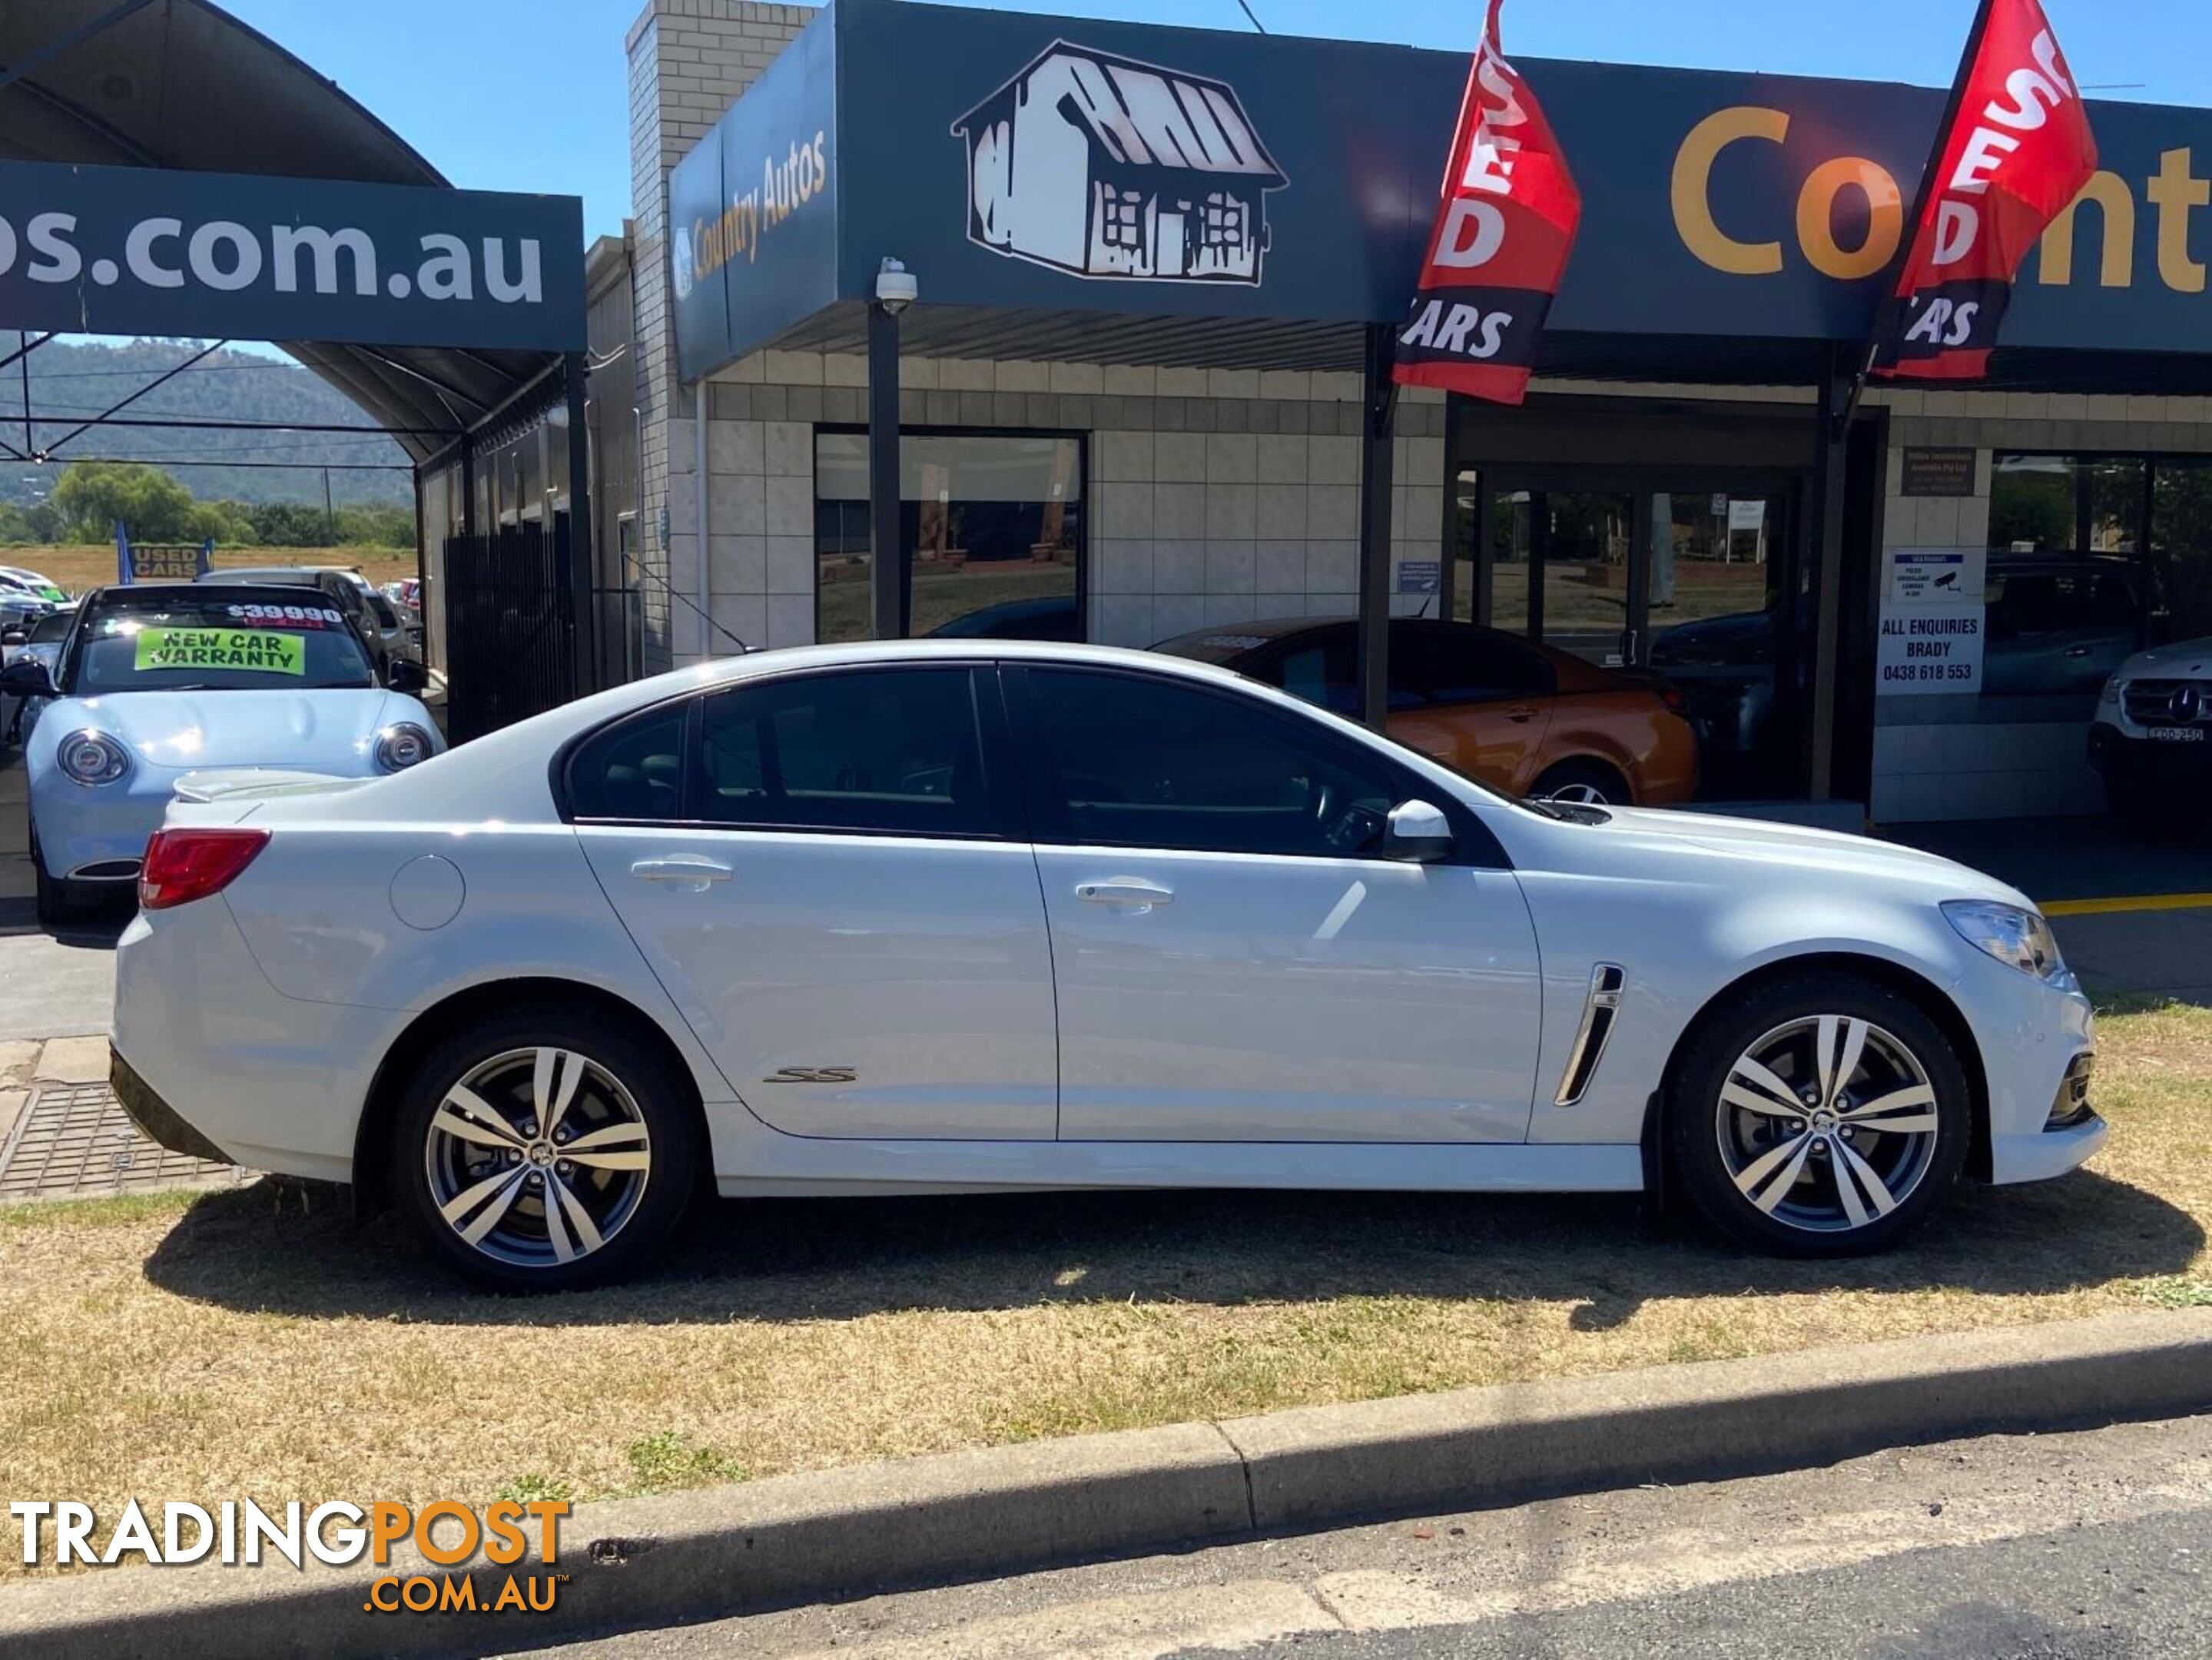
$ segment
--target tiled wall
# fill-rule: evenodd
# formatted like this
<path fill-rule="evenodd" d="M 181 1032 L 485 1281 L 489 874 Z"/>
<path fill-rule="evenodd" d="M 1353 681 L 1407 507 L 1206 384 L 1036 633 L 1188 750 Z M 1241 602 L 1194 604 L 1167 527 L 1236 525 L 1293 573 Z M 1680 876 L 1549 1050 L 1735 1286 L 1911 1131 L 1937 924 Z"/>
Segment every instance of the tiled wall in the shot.
<path fill-rule="evenodd" d="M 1356 603 L 1361 418 L 1357 375 L 908 357 L 902 364 L 902 423 L 982 429 L 1028 427 L 1088 436 L 1089 636 L 1097 642 L 1141 647 L 1191 628 L 1266 617 L 1350 613 Z M 713 378 L 709 389 L 708 590 L 715 624 L 751 645 L 798 645 L 813 640 L 812 431 L 816 423 L 858 423 L 865 419 L 866 361 L 860 356 L 769 351 L 754 355 Z M 1443 404 L 1438 395 L 1414 391 L 1401 398 L 1394 453 L 1394 566 L 1403 559 L 1438 559 L 1443 521 Z M 671 575 L 687 595 L 696 594 L 699 570 L 690 556 L 692 453 L 682 447 L 671 457 L 678 532 Z M 696 655 L 696 629 L 679 623 L 673 643 L 679 664 Z M 1418 597 L 1393 601 L 1401 611 L 1419 608 Z"/>

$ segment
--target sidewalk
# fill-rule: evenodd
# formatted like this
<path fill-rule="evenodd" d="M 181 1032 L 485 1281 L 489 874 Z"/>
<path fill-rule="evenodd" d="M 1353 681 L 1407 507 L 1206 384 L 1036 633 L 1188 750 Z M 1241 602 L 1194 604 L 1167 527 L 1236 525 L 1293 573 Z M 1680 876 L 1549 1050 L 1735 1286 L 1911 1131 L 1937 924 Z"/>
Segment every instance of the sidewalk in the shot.
<path fill-rule="evenodd" d="M 0 1205 L 30 1200 L 106 1197 L 172 1187 L 240 1184 L 254 1178 L 252 1173 L 176 1155 L 144 1140 L 125 1115 L 108 1085 L 109 1049 L 104 1035 L 0 1040 Z"/>

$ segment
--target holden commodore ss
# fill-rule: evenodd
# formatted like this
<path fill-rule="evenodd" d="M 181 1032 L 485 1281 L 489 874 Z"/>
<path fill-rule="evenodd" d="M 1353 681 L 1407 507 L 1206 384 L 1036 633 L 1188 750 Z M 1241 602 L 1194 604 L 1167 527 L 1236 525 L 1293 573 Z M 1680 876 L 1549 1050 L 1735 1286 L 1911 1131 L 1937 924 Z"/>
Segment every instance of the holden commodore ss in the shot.
<path fill-rule="evenodd" d="M 1956 863 L 1851 836 L 1650 809 L 1510 800 L 1340 717 L 1215 666 L 1099 647 L 951 640 L 770 651 L 589 696 L 390 776 L 175 805 L 146 854 L 140 914 L 122 939 L 112 1040 L 118 1095 L 155 1140 L 202 1157 L 354 1185 L 367 1206 L 395 1205 L 454 1268 L 501 1288 L 574 1286 L 651 1262 L 694 1198 L 1121 1186 L 1674 1193 L 1752 1249 L 1827 1256 L 1886 1247 L 1928 1219 L 1960 1176 L 2006 1184 L 2060 1176 L 2094 1152 L 2107 1132 L 2089 1104 L 2092 1017 L 2041 916 L 2021 894 Z"/>
<path fill-rule="evenodd" d="M 27 654 L 0 670 L 0 690 L 26 699 L 32 712 L 24 752 L 39 921 L 54 926 L 106 894 L 127 895 L 140 873 L 142 855 L 173 794 L 216 786 L 234 769 L 317 775 L 393 773 L 443 747 L 429 714 L 410 693 L 423 684 L 420 664 L 403 664 L 380 685 L 354 626 L 312 589 L 149 584 L 99 589 L 84 599 L 55 665 Z"/>

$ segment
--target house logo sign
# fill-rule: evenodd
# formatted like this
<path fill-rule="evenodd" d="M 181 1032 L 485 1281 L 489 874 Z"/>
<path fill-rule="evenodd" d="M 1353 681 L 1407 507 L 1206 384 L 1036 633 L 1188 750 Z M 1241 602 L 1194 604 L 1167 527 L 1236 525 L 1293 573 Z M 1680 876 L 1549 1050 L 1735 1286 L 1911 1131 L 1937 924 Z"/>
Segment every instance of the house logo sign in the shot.
<path fill-rule="evenodd" d="M 1085 279 L 1261 284 L 1269 241 L 1265 197 L 1289 182 L 1257 135 L 1234 88 L 1224 82 L 1057 40 L 951 126 L 968 147 L 968 240 L 994 252 Z"/>

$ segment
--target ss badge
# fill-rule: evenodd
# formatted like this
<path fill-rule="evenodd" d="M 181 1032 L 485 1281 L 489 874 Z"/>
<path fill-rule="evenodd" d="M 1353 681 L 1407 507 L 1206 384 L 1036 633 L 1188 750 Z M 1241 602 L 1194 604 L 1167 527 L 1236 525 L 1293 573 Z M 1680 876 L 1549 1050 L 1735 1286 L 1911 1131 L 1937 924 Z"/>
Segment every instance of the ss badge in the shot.
<path fill-rule="evenodd" d="M 764 1082 L 773 1084 L 850 1084 L 857 1081 L 857 1067 L 847 1066 L 826 1066 L 823 1067 L 786 1067 L 763 1079 Z"/>

